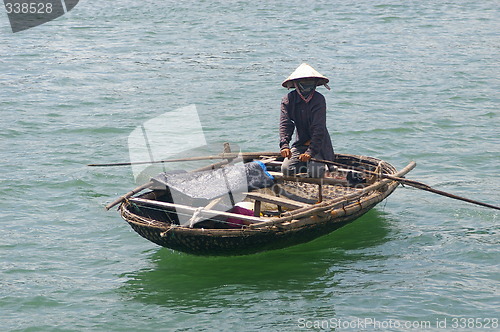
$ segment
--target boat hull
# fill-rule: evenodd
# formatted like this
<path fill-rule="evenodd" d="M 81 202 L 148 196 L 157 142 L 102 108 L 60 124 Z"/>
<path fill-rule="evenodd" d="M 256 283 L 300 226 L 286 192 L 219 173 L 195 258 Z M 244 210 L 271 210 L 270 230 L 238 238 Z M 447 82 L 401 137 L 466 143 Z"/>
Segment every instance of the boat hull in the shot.
<path fill-rule="evenodd" d="M 321 221 L 315 216 L 308 217 L 312 223 L 299 229 L 254 230 L 242 229 L 226 230 L 222 231 L 216 230 L 198 230 L 194 231 L 182 229 L 164 229 L 147 226 L 134 222 L 129 222 L 130 226 L 141 236 L 158 245 L 177 251 L 195 255 L 212 256 L 246 255 L 271 250 L 280 249 L 308 242 L 332 232 L 350 223 L 360 217 L 372 208 L 368 207 L 348 216 L 338 218 L 326 217 Z"/>
<path fill-rule="evenodd" d="M 400 183 L 396 181 L 385 179 L 372 186 L 374 190 L 367 191 L 365 195 L 333 204 L 319 211 L 284 222 L 266 225 L 262 227 L 246 227 L 238 229 L 212 229 L 181 227 L 135 214 L 130 204 L 124 202 L 120 207 L 121 215 L 139 235 L 158 245 L 177 251 L 195 255 L 214 256 L 247 255 L 264 251 L 284 248 L 311 241 L 334 231 L 354 221 L 363 215 L 392 193 Z M 386 171 L 389 170 L 392 175 L 402 176 L 414 167 L 409 165 L 399 172 L 391 165 L 387 164 Z"/>

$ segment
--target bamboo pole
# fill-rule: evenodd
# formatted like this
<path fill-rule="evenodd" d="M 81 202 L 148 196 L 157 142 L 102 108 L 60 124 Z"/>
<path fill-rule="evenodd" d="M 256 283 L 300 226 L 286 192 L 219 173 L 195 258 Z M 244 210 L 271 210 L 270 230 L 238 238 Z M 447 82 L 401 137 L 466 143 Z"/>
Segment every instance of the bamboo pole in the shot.
<path fill-rule="evenodd" d="M 121 196 L 119 198 L 105 206 L 105 209 L 108 210 L 120 203 L 126 199 L 139 192 L 150 187 L 153 183 L 152 181 L 149 182 L 144 184 Z"/>
<path fill-rule="evenodd" d="M 232 159 L 240 157 L 244 159 L 254 158 L 258 158 L 262 156 L 278 156 L 281 154 L 274 152 L 248 152 L 244 153 L 223 153 L 215 155 L 206 156 L 190 157 L 175 159 L 160 160 L 156 161 L 132 162 L 113 163 L 95 164 L 89 164 L 86 166 L 95 167 L 99 167 L 122 166 L 139 165 L 146 164 L 167 163 L 171 162 L 194 161 L 201 160 L 224 159 Z"/>

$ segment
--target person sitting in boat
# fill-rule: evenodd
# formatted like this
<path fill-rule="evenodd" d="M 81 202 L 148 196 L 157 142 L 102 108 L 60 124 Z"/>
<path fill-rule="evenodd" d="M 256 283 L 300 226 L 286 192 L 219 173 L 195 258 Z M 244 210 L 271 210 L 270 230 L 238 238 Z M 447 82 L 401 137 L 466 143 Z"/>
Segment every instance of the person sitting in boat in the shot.
<path fill-rule="evenodd" d="M 282 167 L 283 174 L 290 176 L 300 173 L 306 173 L 311 177 L 319 178 L 325 175 L 325 164 L 311 161 L 311 158 L 334 161 L 334 152 L 329 133 L 326 126 L 326 102 L 324 96 L 316 91 L 316 87 L 323 85 L 329 90 L 328 83 L 329 79 L 318 72 L 308 64 L 303 63 L 281 84 L 286 88 L 296 88 L 284 97 L 281 104 L 280 124 L 279 128 L 281 156 L 285 158 Z M 296 128 L 296 140 L 290 148 L 290 142 Z"/>

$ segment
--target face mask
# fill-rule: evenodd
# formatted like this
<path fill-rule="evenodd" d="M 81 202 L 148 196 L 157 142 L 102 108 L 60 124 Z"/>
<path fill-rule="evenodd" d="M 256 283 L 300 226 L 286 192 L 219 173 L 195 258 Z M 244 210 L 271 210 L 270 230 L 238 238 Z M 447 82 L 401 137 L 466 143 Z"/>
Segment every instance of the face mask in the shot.
<path fill-rule="evenodd" d="M 317 81 L 315 80 L 302 80 L 298 82 L 295 82 L 295 86 L 298 92 L 301 97 L 306 103 L 309 102 L 313 95 L 316 87 L 317 85 Z"/>

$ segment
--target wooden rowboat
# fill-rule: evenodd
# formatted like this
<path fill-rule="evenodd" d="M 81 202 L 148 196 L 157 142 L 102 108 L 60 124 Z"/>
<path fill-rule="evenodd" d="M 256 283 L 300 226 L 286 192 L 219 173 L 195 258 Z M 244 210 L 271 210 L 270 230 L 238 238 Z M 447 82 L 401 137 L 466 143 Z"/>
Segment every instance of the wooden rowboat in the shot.
<path fill-rule="evenodd" d="M 336 162 L 346 166 L 332 170 L 328 177 L 317 179 L 305 177 L 285 177 L 279 171 L 279 158 L 269 159 L 274 155 L 261 155 L 255 153 L 243 159 L 246 164 L 257 159 L 263 161 L 274 180 L 272 187 L 253 189 L 243 194 L 245 204 L 252 213 L 247 213 L 227 208 L 223 201 L 228 199 L 219 197 L 201 204 L 193 205 L 174 202 L 171 187 L 155 188 L 148 192 L 128 198 L 122 202 L 119 208 L 121 215 L 139 235 L 159 245 L 181 252 L 198 255 L 241 255 L 282 248 L 306 242 L 327 234 L 357 219 L 391 194 L 400 185 L 398 181 L 378 176 L 364 177 L 362 183 L 349 182 L 350 167 L 398 177 L 402 177 L 415 167 L 414 161 L 398 172 L 392 165 L 382 160 L 371 157 L 342 154 L 336 154 Z M 181 215 L 189 219 L 186 223 L 179 222 Z M 224 163 L 216 163 L 216 167 L 224 167 Z"/>

